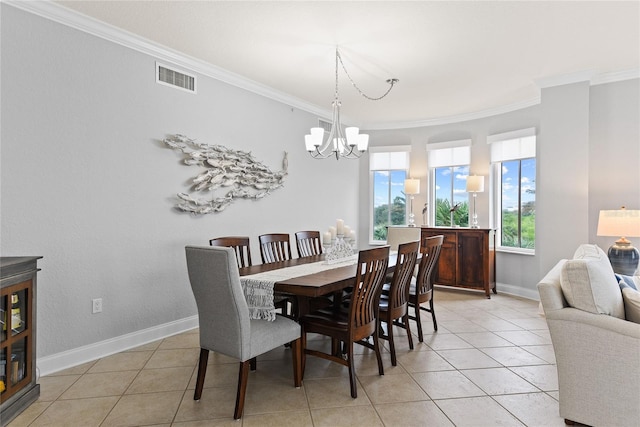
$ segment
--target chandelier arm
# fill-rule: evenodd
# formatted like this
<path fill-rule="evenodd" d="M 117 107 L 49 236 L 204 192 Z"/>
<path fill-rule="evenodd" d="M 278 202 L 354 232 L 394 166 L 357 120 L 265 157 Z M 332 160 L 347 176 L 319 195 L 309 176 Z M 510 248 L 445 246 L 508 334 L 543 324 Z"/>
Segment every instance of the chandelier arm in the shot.
<path fill-rule="evenodd" d="M 387 96 L 393 88 L 396 83 L 398 83 L 398 79 L 393 78 L 386 81 L 390 85 L 386 92 L 382 95 L 378 97 L 371 97 L 366 94 L 359 88 L 351 77 L 346 68 L 343 62 L 340 53 L 336 48 L 336 97 L 337 95 L 338 74 L 337 76 L 338 68 L 338 60 L 341 65 L 344 72 L 353 86 L 358 92 L 362 96 L 369 100 L 376 101 L 380 100 Z"/>

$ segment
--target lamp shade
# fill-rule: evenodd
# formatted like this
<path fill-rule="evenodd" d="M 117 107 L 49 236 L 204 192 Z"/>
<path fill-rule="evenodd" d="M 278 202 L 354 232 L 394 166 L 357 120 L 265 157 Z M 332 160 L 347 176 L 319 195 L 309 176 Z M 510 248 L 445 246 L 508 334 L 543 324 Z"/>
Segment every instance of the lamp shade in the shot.
<path fill-rule="evenodd" d="M 484 192 L 484 176 L 478 176 L 474 175 L 467 177 L 466 187 L 466 191 L 470 193 Z"/>
<path fill-rule="evenodd" d="M 404 192 L 407 194 L 413 195 L 421 193 L 420 192 L 420 180 L 418 179 L 405 179 L 404 184 Z"/>
<path fill-rule="evenodd" d="M 600 210 L 597 232 L 597 236 L 631 237 L 640 237 L 640 210 L 627 210 L 623 208 L 619 210 Z"/>

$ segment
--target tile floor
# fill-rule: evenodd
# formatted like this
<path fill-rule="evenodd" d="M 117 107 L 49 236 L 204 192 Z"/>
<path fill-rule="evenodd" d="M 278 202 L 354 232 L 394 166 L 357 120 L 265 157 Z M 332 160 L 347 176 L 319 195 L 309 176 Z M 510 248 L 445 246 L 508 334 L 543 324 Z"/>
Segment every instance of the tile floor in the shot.
<path fill-rule="evenodd" d="M 293 388 L 290 349 L 278 348 L 258 359 L 258 369 L 250 375 L 243 418 L 239 422 L 232 419 L 237 380 L 237 361 L 218 354 L 211 353 L 202 401 L 193 401 L 199 346 L 197 329 L 41 378 L 41 397 L 12 422 L 9 426 L 183 426 L 384 426 L 564 426 L 558 414 L 558 386 L 554 354 L 545 320 L 539 313 L 537 302 L 504 295 L 493 295 L 489 301 L 480 293 L 437 288 L 435 298 L 439 332 L 433 332 L 430 314 L 424 311 L 425 341 L 409 351 L 403 329 L 397 329 L 398 366 L 392 367 L 387 349 L 383 355 L 385 376 L 378 376 L 375 356 L 371 350 L 357 345 L 358 399 L 350 398 L 347 368 L 309 356 L 302 389 Z M 311 342 L 314 346 L 328 346 L 328 340 L 316 336 Z"/>

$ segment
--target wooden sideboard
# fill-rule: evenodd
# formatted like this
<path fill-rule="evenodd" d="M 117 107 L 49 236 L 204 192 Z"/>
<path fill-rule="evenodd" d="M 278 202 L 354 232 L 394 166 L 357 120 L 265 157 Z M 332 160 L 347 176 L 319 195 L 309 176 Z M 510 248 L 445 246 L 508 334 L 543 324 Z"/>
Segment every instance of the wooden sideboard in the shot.
<path fill-rule="evenodd" d="M 0 420 L 0 425 L 5 426 L 16 416 L 25 409 L 39 397 L 41 387 L 36 382 L 36 290 L 37 260 L 43 257 L 0 257 Z"/>
<path fill-rule="evenodd" d="M 444 239 L 434 283 L 438 285 L 484 290 L 486 297 L 490 298 L 491 289 L 496 294 L 495 265 L 495 231 L 491 229 L 446 227 L 421 227 L 421 238 L 443 235 Z"/>

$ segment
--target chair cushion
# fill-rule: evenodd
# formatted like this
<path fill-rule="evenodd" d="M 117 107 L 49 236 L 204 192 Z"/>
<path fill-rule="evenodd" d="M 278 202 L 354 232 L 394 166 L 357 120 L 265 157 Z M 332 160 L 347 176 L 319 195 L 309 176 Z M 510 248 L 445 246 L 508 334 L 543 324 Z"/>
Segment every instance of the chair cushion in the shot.
<path fill-rule="evenodd" d="M 605 314 L 624 319 L 624 304 L 618 283 L 608 258 L 604 251 L 596 245 L 580 245 L 574 255 L 574 259 L 569 260 L 562 266 L 561 277 L 561 287 L 564 295 L 570 306 L 585 311 L 597 314 Z"/>
<path fill-rule="evenodd" d="M 640 323 L 640 292 L 629 286 L 625 284 L 621 284 L 623 301 L 624 301 L 625 312 L 625 316 L 626 320 L 636 323 Z"/>

